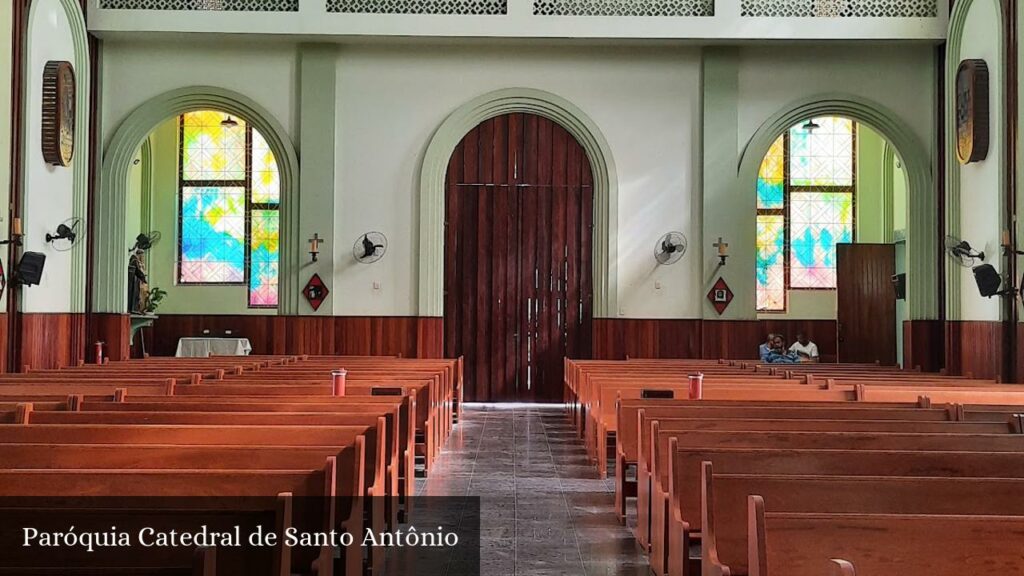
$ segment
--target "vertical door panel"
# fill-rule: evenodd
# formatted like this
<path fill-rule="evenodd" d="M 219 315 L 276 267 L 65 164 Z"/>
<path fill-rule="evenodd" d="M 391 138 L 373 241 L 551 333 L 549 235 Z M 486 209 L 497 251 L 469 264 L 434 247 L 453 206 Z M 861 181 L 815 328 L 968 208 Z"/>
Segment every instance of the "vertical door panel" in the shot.
<path fill-rule="evenodd" d="M 896 301 L 891 279 L 895 271 L 895 250 L 893 244 L 838 244 L 837 249 L 837 261 L 838 347 L 839 361 L 848 363 L 877 362 L 889 365 L 896 363 L 895 307 Z"/>

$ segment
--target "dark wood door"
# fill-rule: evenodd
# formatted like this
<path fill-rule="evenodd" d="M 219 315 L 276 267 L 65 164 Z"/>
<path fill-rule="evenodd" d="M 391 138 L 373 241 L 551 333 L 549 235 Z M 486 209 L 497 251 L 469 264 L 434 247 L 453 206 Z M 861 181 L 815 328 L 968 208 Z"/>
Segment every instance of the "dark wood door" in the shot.
<path fill-rule="evenodd" d="M 451 156 L 446 179 L 445 286 L 445 350 L 448 357 L 465 356 L 465 400 L 470 401 L 562 401 L 563 357 L 585 358 L 590 349 L 592 289 L 591 251 L 593 202 L 592 171 L 584 150 L 565 129 L 548 119 L 528 114 L 509 114 L 483 122 L 466 135 Z"/>
<path fill-rule="evenodd" d="M 892 277 L 895 273 L 895 250 L 893 244 L 838 244 L 837 249 L 838 358 L 842 363 L 878 362 L 891 365 L 896 363 L 896 335 L 895 331 L 896 303 Z"/>

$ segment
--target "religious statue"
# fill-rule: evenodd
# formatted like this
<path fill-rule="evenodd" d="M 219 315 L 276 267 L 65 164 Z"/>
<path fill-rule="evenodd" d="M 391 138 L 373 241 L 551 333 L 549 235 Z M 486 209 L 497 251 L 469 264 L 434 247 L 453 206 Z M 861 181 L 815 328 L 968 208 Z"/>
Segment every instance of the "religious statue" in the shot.
<path fill-rule="evenodd" d="M 149 288 L 144 259 L 145 250 L 140 247 L 136 247 L 130 256 L 128 270 L 128 294 L 129 312 L 135 314 L 142 314 L 146 313 L 147 304 L 149 300 Z"/>

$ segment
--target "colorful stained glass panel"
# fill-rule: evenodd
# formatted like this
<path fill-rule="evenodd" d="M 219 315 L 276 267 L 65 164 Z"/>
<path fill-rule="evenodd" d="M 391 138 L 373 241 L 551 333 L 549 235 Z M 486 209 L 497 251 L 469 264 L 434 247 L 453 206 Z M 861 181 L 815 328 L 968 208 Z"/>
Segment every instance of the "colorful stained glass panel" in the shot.
<path fill-rule="evenodd" d="M 757 266 L 756 287 L 757 309 L 765 311 L 779 311 L 785 309 L 786 302 L 785 269 L 784 251 L 785 247 L 785 220 L 783 215 L 757 215 Z"/>
<path fill-rule="evenodd" d="M 278 168 L 275 156 L 266 141 L 260 133 L 254 129 L 252 133 L 252 202 L 258 204 L 278 204 L 280 200 L 280 184 Z"/>
<path fill-rule="evenodd" d="M 249 289 L 249 306 L 260 307 L 276 307 L 278 299 L 279 242 L 279 212 L 275 210 L 253 210 L 251 220 L 251 244 L 250 248 L 251 262 Z"/>
<path fill-rule="evenodd" d="M 795 288 L 836 288 L 836 244 L 853 242 L 853 194 L 846 192 L 791 192 L 790 197 L 790 222 L 791 228 L 790 251 L 790 285 Z"/>
<path fill-rule="evenodd" d="M 785 148 L 784 136 L 780 136 L 772 145 L 764 158 L 759 171 L 757 185 L 757 209 L 782 209 L 784 205 L 784 187 L 785 175 L 784 171 L 785 163 L 784 152 Z"/>
<path fill-rule="evenodd" d="M 809 129 L 805 123 L 796 125 L 790 129 L 790 143 L 789 180 L 791 186 L 853 186 L 854 163 L 853 152 L 853 120 L 837 117 L 824 117 L 812 119 L 817 128 Z"/>
<path fill-rule="evenodd" d="M 182 156 L 182 179 L 188 181 L 240 181 L 246 179 L 246 127 L 242 120 L 234 119 L 237 125 L 233 126 L 221 125 L 228 115 L 217 111 L 199 111 L 187 113 L 182 116 L 182 132 L 181 136 Z"/>
<path fill-rule="evenodd" d="M 244 281 L 245 254 L 245 191 L 244 187 L 183 187 L 181 195 L 180 230 L 180 281 L 184 283 L 236 283 Z"/>

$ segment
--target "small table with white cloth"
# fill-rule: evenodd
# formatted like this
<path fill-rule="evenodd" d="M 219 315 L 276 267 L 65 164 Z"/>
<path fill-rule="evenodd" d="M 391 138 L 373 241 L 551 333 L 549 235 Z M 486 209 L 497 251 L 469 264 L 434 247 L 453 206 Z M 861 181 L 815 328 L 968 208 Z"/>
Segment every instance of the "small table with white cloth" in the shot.
<path fill-rule="evenodd" d="M 176 357 L 198 357 L 219 356 L 248 356 L 252 350 L 250 341 L 246 338 L 227 337 L 223 338 L 213 337 L 184 337 L 179 339 L 176 353 Z"/>

